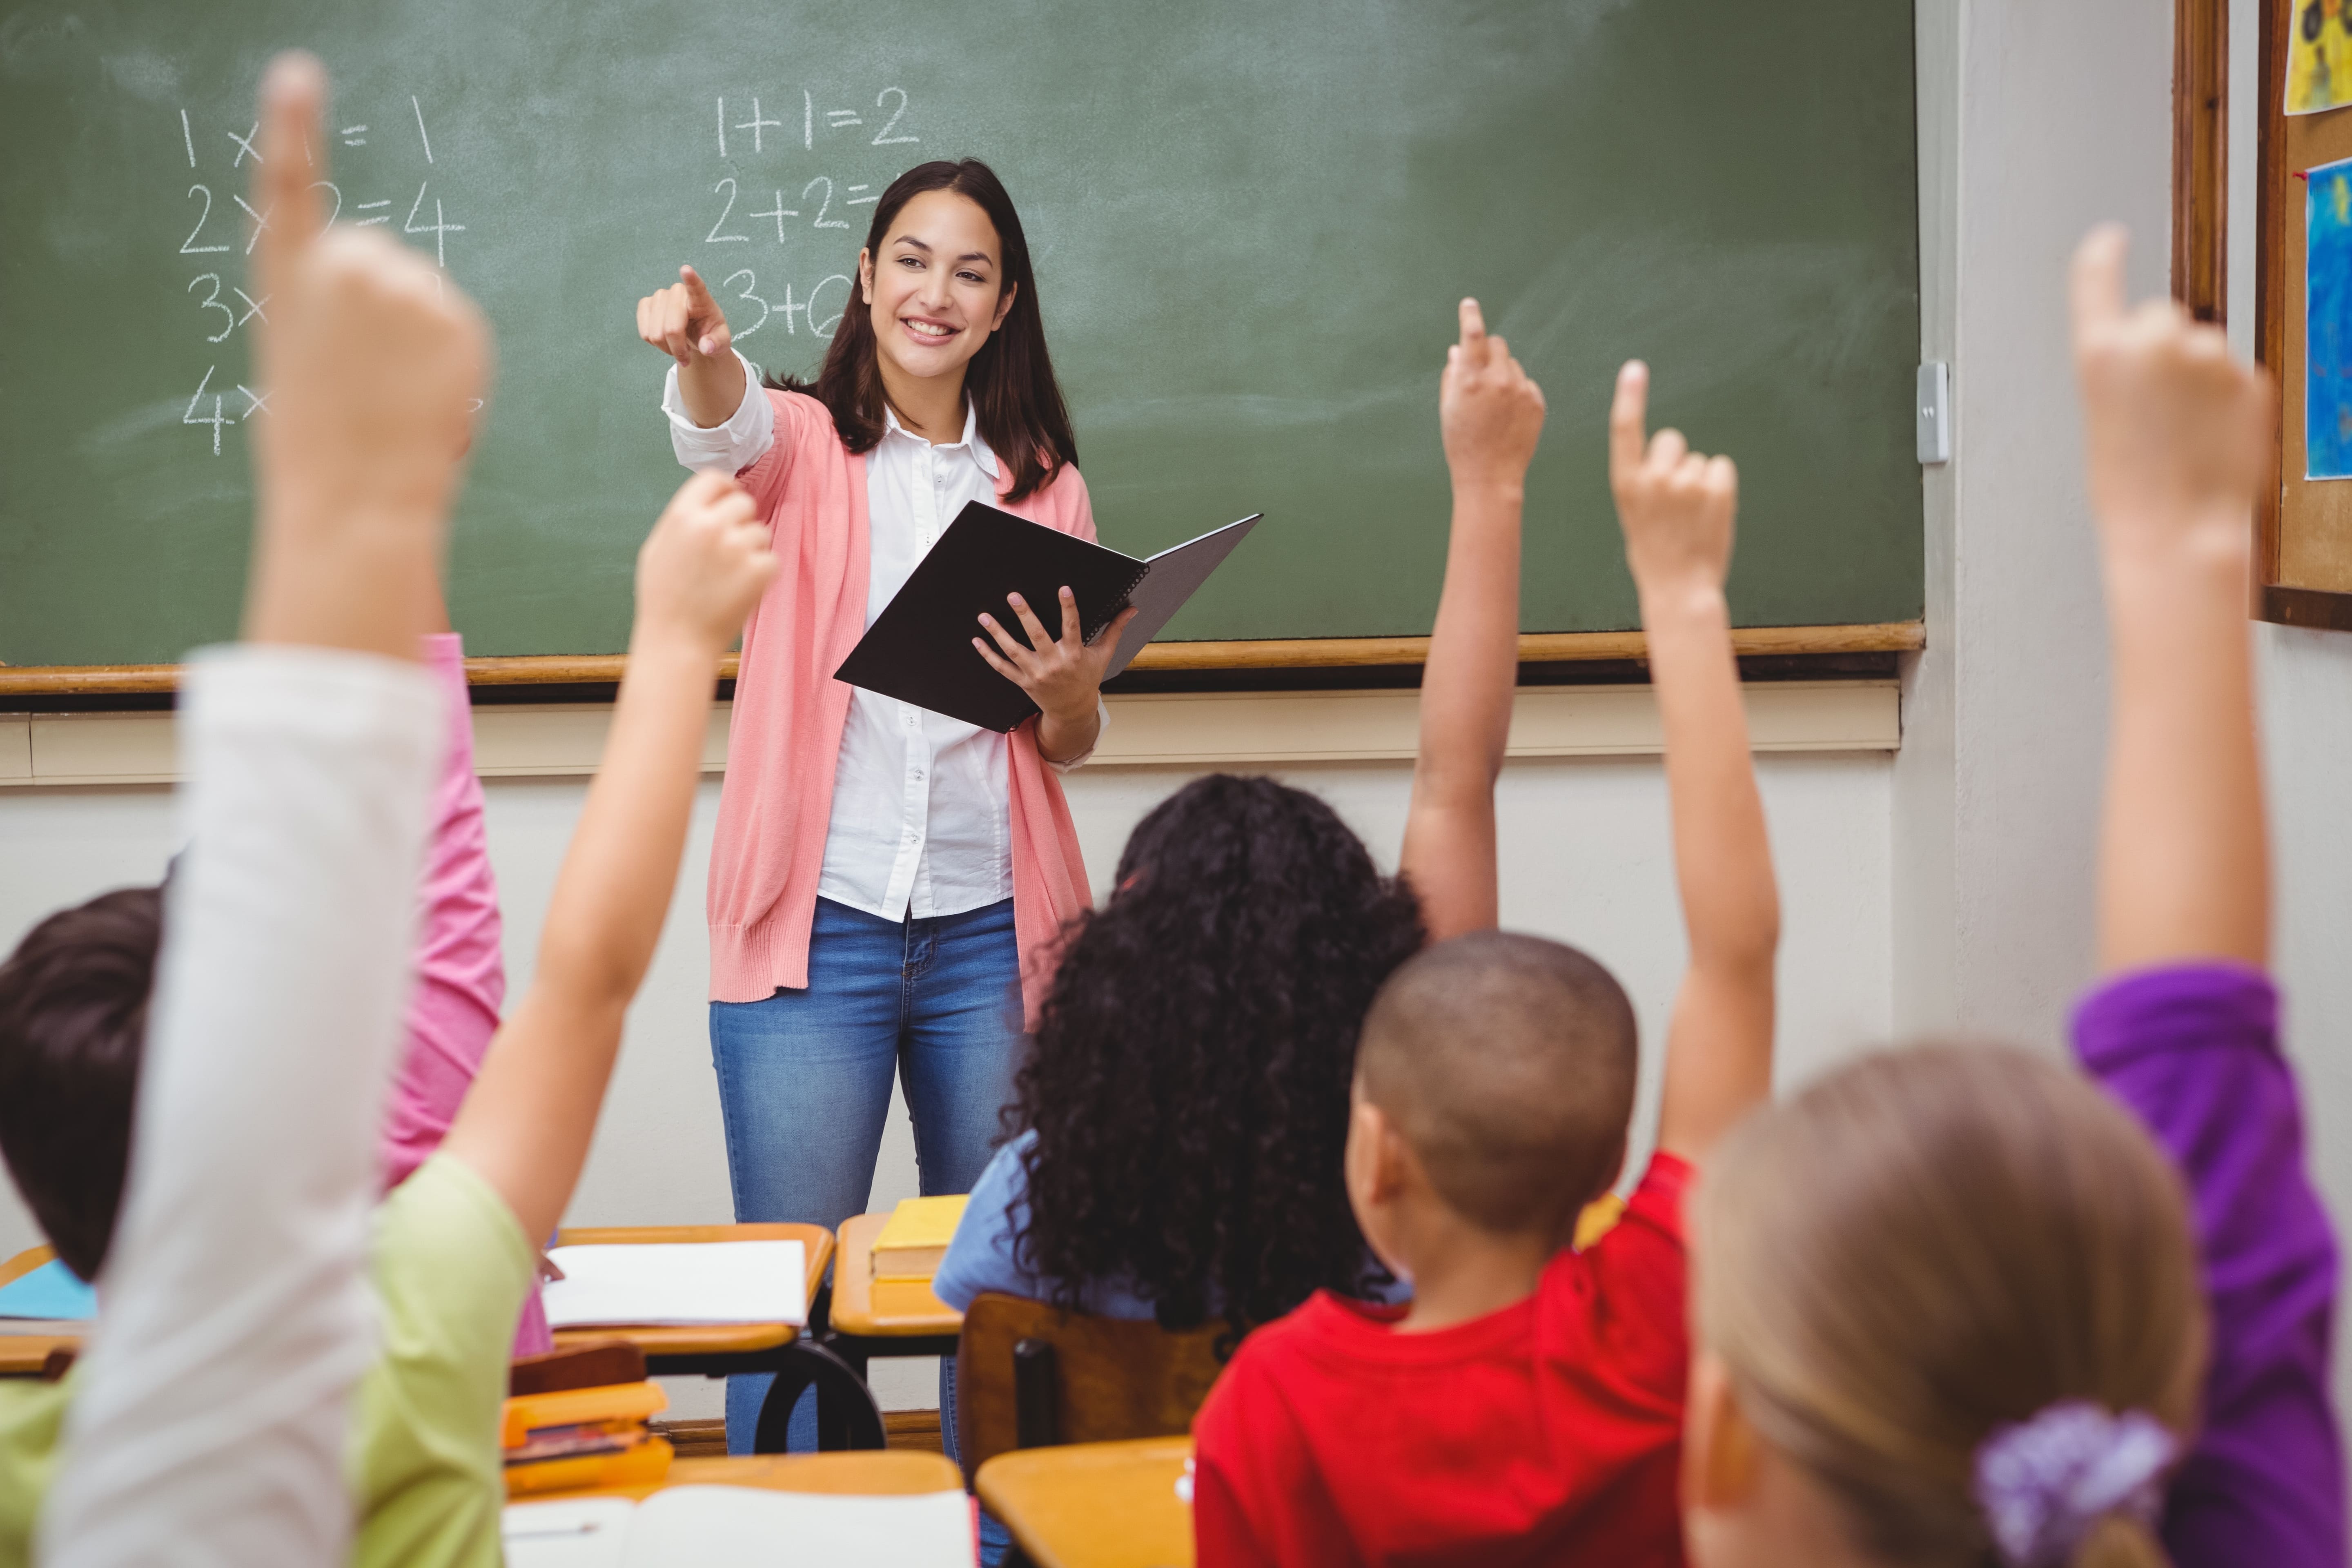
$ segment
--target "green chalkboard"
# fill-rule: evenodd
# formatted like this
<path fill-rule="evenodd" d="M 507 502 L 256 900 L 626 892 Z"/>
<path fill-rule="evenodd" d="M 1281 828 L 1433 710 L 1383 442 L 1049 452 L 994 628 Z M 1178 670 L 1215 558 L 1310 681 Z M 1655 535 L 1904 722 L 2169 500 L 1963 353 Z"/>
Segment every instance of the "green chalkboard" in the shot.
<path fill-rule="evenodd" d="M 691 260 L 720 285 L 746 354 L 775 369 L 812 368 L 841 308 L 873 196 L 914 162 L 971 154 L 992 162 L 1024 212 L 1045 315 L 1105 541 L 1143 553 L 1255 510 L 1269 521 L 1169 632 L 1182 638 L 1312 637 L 1425 632 L 1436 600 L 1447 497 L 1433 397 L 1457 296 L 1475 292 L 1547 391 L 1552 413 L 1531 487 L 1523 625 L 1532 632 L 1626 627 L 1634 616 L 1606 492 L 1601 424 L 1614 365 L 1636 352 L 1654 363 L 1658 414 L 1741 462 L 1745 492 L 1734 609 L 1749 626 L 1875 622 L 1915 617 L 1921 605 L 1921 500 L 1909 407 L 1918 338 L 1911 7 L 1876 0 L 1696 5 L 1683 0 L 1218 0 L 1136 6 L 1095 0 L 381 0 L 332 6 L 281 0 L 0 5 L 0 662 L 26 664 L 162 662 L 234 627 L 248 519 L 245 136 L 268 53 L 298 42 L 320 52 L 337 80 L 330 143 L 343 221 L 379 221 L 437 255 L 496 323 L 501 365 L 457 526 L 450 587 L 455 617 L 478 654 L 603 653 L 625 646 L 634 546 L 677 477 L 656 401 L 664 361 L 633 338 L 633 301 Z"/>

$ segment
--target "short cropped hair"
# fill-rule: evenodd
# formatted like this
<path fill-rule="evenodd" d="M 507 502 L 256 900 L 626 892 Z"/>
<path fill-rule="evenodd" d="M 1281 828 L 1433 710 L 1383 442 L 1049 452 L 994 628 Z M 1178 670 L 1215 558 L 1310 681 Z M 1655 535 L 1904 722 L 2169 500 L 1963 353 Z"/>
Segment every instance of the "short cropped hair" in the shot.
<path fill-rule="evenodd" d="M 1358 1058 L 1362 1091 L 1397 1126 L 1443 1200 L 1465 1219 L 1494 1235 L 1570 1234 L 1578 1212 L 1613 1179 L 1632 1112 L 1638 1063 L 1635 1016 L 1622 987 L 1598 961 L 1568 945 L 1528 935 L 1487 931 L 1433 944 L 1398 968 L 1377 994 L 1366 1019 Z"/>
<path fill-rule="evenodd" d="M 49 917 L 35 927 L 0 966 L 0 1156 L 59 1258 L 83 1280 L 94 1280 L 106 1258 L 124 1186 L 135 1098 L 162 929 L 162 889 L 148 887 L 115 890 Z"/>

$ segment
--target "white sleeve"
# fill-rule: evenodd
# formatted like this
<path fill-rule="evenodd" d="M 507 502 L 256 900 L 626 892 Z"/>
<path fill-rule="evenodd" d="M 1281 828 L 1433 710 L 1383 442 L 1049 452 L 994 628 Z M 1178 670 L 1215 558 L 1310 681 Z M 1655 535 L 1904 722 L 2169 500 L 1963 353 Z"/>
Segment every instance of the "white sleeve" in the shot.
<path fill-rule="evenodd" d="M 354 1530 L 345 1468 L 351 1388 L 374 1353 L 373 1311 L 362 1271 L 380 1166 L 379 1131 L 401 1028 L 428 802 L 446 730 L 441 694 L 423 667 L 359 653 L 247 645 L 197 656 L 181 694 L 182 824 L 191 842 L 172 879 L 140 1080 L 127 1190 L 100 1285 L 100 1309 L 68 1419 L 63 1465 L 40 1518 L 41 1562 L 58 1568 L 167 1563 L 184 1568 L 339 1568 Z"/>
<path fill-rule="evenodd" d="M 1047 765 L 1059 773 L 1066 774 L 1087 764 L 1099 749 L 1103 735 L 1107 733 L 1108 723 L 1107 701 L 1098 695 L 1097 703 L 1097 732 L 1093 745 L 1078 756 L 1065 762 L 1060 762 L 1045 759 Z"/>
<path fill-rule="evenodd" d="M 727 423 L 708 429 L 697 426 L 684 408 L 676 363 L 672 363 L 666 378 L 661 406 L 669 422 L 674 452 L 681 465 L 691 469 L 717 468 L 734 475 L 754 465 L 768 450 L 774 439 L 774 413 L 756 367 L 738 353 L 747 378 L 743 399 Z"/>

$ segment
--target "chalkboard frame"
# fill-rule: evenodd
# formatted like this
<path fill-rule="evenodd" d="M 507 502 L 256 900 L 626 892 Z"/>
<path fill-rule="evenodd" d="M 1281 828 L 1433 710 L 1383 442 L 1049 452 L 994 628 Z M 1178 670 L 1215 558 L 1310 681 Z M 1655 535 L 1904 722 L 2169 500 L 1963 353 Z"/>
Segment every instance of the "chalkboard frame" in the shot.
<path fill-rule="evenodd" d="M 1425 661 L 1429 640 L 1425 636 L 1352 638 L 1168 642 L 1147 644 L 1129 668 L 1147 672 L 1278 671 L 1412 666 Z M 1926 647 L 1924 623 L 1912 621 L 1852 626 L 1737 627 L 1731 632 L 1735 653 L 1739 656 L 1801 659 L 1915 653 Z M 180 665 L 0 667 L 0 703 L 10 698 L 63 699 L 165 693 L 177 690 Z M 467 660 L 467 679 L 474 686 L 608 686 L 618 682 L 625 667 L 625 655 L 487 657 Z M 1645 659 L 1646 637 L 1633 630 L 1521 634 L 1518 656 L 1522 662 L 1588 662 Z M 739 657 L 730 652 L 719 661 L 717 679 L 733 680 Z"/>

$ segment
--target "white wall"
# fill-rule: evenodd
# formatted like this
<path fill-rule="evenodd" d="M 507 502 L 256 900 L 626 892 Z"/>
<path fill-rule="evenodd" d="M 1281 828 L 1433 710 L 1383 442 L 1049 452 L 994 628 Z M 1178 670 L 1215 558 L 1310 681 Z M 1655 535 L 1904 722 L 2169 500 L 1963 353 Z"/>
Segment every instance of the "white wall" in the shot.
<path fill-rule="evenodd" d="M 2314 1173 L 2339 1226 L 2352 1212 L 2352 1053 L 2344 1048 L 2352 1035 L 2352 815 L 2346 810 L 2344 781 L 2352 777 L 2352 635 L 2260 625 L 2256 629 L 2275 874 L 2275 964 L 2284 993 L 2286 1043 L 2301 1080 Z M 2231 0 L 2229 138 L 2230 231 L 2228 317 L 2233 343 L 2251 359 L 2254 322 L 2258 80 L 2257 0 Z M 2352 1407 L 2352 1357 L 2338 1353 L 2336 1393 L 2338 1409 Z"/>
<path fill-rule="evenodd" d="M 1515 761 L 1500 785 L 1506 923 L 1577 942 L 1611 964 L 1635 996 L 1650 1056 L 1643 1088 L 1645 1116 L 1654 1103 L 1655 1048 L 1684 952 L 1670 872 L 1662 773 L 1654 759 Z M 1759 765 L 1786 900 L 1784 1068 L 1800 1074 L 1887 1034 L 1891 1004 L 1887 895 L 1890 761 L 1882 755 L 1813 754 L 1768 757 Z M 705 783 L 681 882 L 656 962 L 636 1006 L 590 1163 L 567 1219 L 575 1224 L 694 1223 L 731 1219 L 723 1143 L 704 1026 L 703 882 L 718 784 Z M 112 886 L 155 878 L 173 847 L 169 794 L 159 788 L 0 792 L 0 952 L 46 912 Z M 507 917 L 507 952 L 513 989 L 527 983 L 540 921 L 584 791 L 583 780 L 497 780 L 486 786 L 490 842 Z M 1172 770 L 1101 769 L 1073 775 L 1070 792 L 1090 870 L 1100 891 L 1134 821 L 1191 775 Z M 1286 777 L 1328 798 L 1389 865 L 1400 840 L 1411 769 L 1393 763 L 1300 768 Z M 902 1114 L 894 1114 L 873 1196 L 877 1207 L 916 1190 L 911 1143 Z M 931 1405 L 936 1396 L 922 1364 L 885 1369 L 877 1384 L 887 1405 Z M 38 1239 L 14 1193 L 0 1188 L 0 1258 Z M 679 1415 L 717 1414 L 715 1384 L 674 1384 Z"/>
<path fill-rule="evenodd" d="M 1917 0 L 1924 358 L 1952 363 L 1954 461 L 1927 473 L 1927 647 L 1910 672 L 1893 810 L 1897 1019 L 1906 1032 L 1957 1029 L 2055 1045 L 2069 1001 L 2091 973 L 2094 830 L 2105 717 L 2105 640 L 2065 337 L 2063 268 L 2075 241 L 2096 220 L 2122 219 L 2136 235 L 2132 280 L 2140 292 L 2162 289 L 2168 253 L 2170 31 L 2133 0 Z"/>

